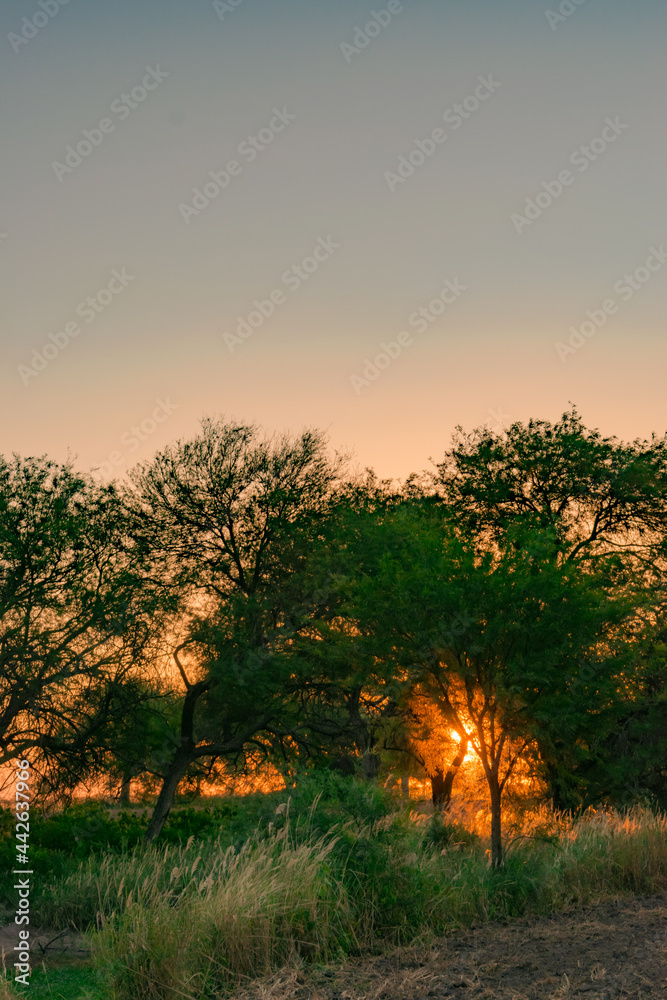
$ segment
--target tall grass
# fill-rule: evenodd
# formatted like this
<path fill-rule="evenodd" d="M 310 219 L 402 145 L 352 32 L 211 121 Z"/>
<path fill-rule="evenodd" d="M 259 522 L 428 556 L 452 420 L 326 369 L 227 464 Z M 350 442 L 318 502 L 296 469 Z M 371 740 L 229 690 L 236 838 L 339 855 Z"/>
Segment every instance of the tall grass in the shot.
<path fill-rule="evenodd" d="M 192 845 L 182 849 L 167 848 L 158 861 L 158 852 L 143 854 L 144 877 L 137 877 L 138 854 L 131 859 L 132 889 L 122 876 L 116 891 L 120 911 L 100 915 L 101 932 L 97 937 L 98 960 L 113 967 L 118 994 L 139 1000 L 172 996 L 201 997 L 209 987 L 283 966 L 299 956 L 329 955 L 337 909 L 344 908 L 344 893 L 331 877 L 330 857 L 336 842 L 327 837 L 310 844 L 294 842 L 287 827 L 262 842 L 248 843 L 238 854 L 231 848 L 219 856 L 209 854 L 209 864 L 200 867 L 201 854 L 190 863 Z"/>
<path fill-rule="evenodd" d="M 111 968 L 118 1000 L 165 1000 L 221 996 L 241 981 L 287 965 L 379 949 L 385 942 L 411 943 L 476 922 L 525 914 L 539 915 L 623 892 L 648 893 L 667 888 L 667 817 L 639 808 L 623 813 L 589 813 L 577 820 L 537 811 L 508 845 L 504 867 L 491 869 L 485 843 L 461 827 L 422 819 L 416 822 L 399 813 L 359 823 L 347 820 L 332 834 L 314 834 L 312 825 L 292 824 L 251 839 L 241 850 L 223 849 L 219 840 L 163 848 L 149 847 L 87 863 L 52 887 L 49 918 L 97 925 L 94 941 L 98 961 Z"/>
<path fill-rule="evenodd" d="M 667 815 L 655 814 L 642 806 L 621 812 L 589 812 L 561 833 L 562 850 L 554 857 L 554 905 L 589 902 L 605 894 L 616 893 L 648 893 L 667 889 Z"/>

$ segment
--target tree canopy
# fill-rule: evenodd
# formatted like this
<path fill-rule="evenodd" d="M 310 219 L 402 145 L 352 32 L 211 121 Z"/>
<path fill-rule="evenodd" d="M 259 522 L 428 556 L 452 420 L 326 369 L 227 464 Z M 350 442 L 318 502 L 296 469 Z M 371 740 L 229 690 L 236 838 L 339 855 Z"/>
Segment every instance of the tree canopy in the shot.
<path fill-rule="evenodd" d="M 155 654 L 160 641 L 160 624 L 166 609 L 160 590 L 148 581 L 144 570 L 145 550 L 130 537 L 122 504 L 114 487 L 101 488 L 74 472 L 70 464 L 58 465 L 46 459 L 0 460 L 0 764 L 28 753 L 54 784 L 67 785 L 69 772 L 76 781 L 83 767 L 93 770 L 105 753 L 116 723 L 136 705 L 143 665 Z"/>
<path fill-rule="evenodd" d="M 667 437 L 624 443 L 586 428 L 574 408 L 554 424 L 536 419 L 499 433 L 483 428 L 458 434 L 433 473 L 418 473 L 401 484 L 351 472 L 318 431 L 268 437 L 256 426 L 207 417 L 195 437 L 166 447 L 131 472 L 129 483 L 103 486 L 46 458 L 0 460 L 0 763 L 28 754 L 40 773 L 43 792 L 72 790 L 83 778 L 107 777 L 128 789 L 132 776 L 159 782 L 148 838 L 158 837 L 181 785 L 260 758 L 292 776 L 304 767 L 335 767 L 376 780 L 394 762 L 400 775 L 415 767 L 431 777 L 435 805 L 447 809 L 463 761 L 473 754 L 486 782 L 491 809 L 493 862 L 502 863 L 503 798 L 529 765 L 559 809 L 652 796 L 665 805 L 665 725 L 666 686 L 664 616 L 667 593 Z"/>

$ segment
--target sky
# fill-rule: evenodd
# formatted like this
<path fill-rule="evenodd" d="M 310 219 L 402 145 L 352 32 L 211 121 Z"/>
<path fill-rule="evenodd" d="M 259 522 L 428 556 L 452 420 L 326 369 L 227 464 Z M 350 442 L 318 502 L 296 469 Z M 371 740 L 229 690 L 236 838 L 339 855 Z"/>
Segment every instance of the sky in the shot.
<path fill-rule="evenodd" d="M 664 122 L 666 6 L 656 0 L 553 0 L 459 0 L 113 0 L 3 0 L 0 10 L 0 64 L 2 159 L 0 194 L 0 404 L 1 454 L 48 455 L 108 480 L 175 440 L 193 437 L 204 414 L 259 424 L 269 432 L 322 428 L 336 447 L 386 477 L 403 477 L 441 459 L 456 426 L 503 428 L 514 420 L 557 419 L 573 402 L 588 425 L 628 440 L 665 432 L 667 213 L 664 185 L 667 138 Z"/>

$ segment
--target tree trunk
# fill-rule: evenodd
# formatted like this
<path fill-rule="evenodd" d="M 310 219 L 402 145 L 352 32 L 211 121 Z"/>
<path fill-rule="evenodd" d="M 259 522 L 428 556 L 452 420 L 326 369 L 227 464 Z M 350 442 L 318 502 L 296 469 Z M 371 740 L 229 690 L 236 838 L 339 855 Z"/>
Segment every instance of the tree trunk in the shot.
<path fill-rule="evenodd" d="M 211 686 L 211 680 L 207 679 L 188 686 L 181 711 L 180 742 L 172 758 L 145 836 L 145 842 L 151 842 L 159 835 L 169 814 L 177 788 L 188 767 L 198 756 L 195 746 L 194 733 L 194 717 L 197 701 Z"/>
<path fill-rule="evenodd" d="M 409 776 L 402 776 L 400 780 L 401 790 L 401 797 L 405 799 L 410 799 L 409 781 Z"/>
<path fill-rule="evenodd" d="M 330 769 L 348 777 L 354 776 L 356 771 L 354 759 L 350 754 L 340 754 L 330 765 Z"/>
<path fill-rule="evenodd" d="M 432 796 L 432 801 L 434 808 L 442 810 L 446 809 L 445 796 L 445 776 L 442 769 L 437 769 L 434 774 L 430 776 Z"/>
<path fill-rule="evenodd" d="M 453 783 L 466 755 L 469 741 L 462 739 L 459 745 L 459 749 L 446 774 L 439 768 L 431 778 L 432 798 L 434 807 L 444 812 L 448 809 L 452 797 Z"/>
<path fill-rule="evenodd" d="M 500 867 L 503 861 L 502 848 L 501 817 L 501 792 L 497 775 L 487 775 L 490 792 L 491 806 L 491 858 L 493 867 Z"/>
<path fill-rule="evenodd" d="M 129 807 L 131 804 L 131 788 L 132 772 L 127 772 L 123 775 L 122 779 L 119 798 L 119 805 L 122 807 Z"/>
<path fill-rule="evenodd" d="M 371 781 L 375 780 L 379 774 L 380 764 L 380 756 L 369 751 L 368 751 L 363 754 L 362 761 L 362 772 L 365 779 Z"/>
<path fill-rule="evenodd" d="M 163 783 L 145 835 L 145 842 L 150 843 L 160 834 L 171 809 L 178 786 L 193 758 L 191 754 L 178 751 L 174 757 Z"/>
<path fill-rule="evenodd" d="M 547 760 L 543 757 L 545 776 L 547 784 L 547 793 L 550 799 L 554 811 L 571 811 L 580 805 L 580 800 L 576 793 L 575 781 L 566 777 L 556 763 Z"/>

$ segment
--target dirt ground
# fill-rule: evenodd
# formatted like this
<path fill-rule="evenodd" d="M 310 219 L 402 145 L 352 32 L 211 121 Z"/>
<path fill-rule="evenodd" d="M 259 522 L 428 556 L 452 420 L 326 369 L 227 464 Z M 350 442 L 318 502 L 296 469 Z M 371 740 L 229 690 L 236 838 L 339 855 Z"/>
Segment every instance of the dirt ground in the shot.
<path fill-rule="evenodd" d="M 566 1000 L 571 997 L 586 1000 L 667 1000 L 667 893 L 657 897 L 621 899 L 574 910 L 538 920 L 524 919 L 486 925 L 439 940 L 433 950 L 405 949 L 390 956 L 348 963 L 344 967 L 315 975 L 278 976 L 270 983 L 238 995 L 245 1000 L 412 1000 L 451 998 L 458 1000 Z"/>
<path fill-rule="evenodd" d="M 525 919 L 489 924 L 443 938 L 431 949 L 405 948 L 377 958 L 356 960 L 328 969 L 286 972 L 236 993 L 238 1000 L 427 1000 L 443 998 L 471 1000 L 667 1000 L 667 894 L 641 898 L 623 898 L 573 910 L 537 920 Z M 79 935 L 44 931 L 33 938 L 33 960 L 59 965 L 85 958 L 86 947 Z M 0 945 L 9 953 L 17 940 L 14 925 L 0 930 Z"/>
<path fill-rule="evenodd" d="M 69 930 L 59 931 L 30 927 L 31 960 L 34 967 L 44 961 L 50 965 L 74 962 L 86 959 L 89 954 L 89 949 L 82 936 Z M 13 923 L 0 927 L 0 957 L 10 968 L 15 960 L 13 950 L 18 943 L 18 927 Z"/>

